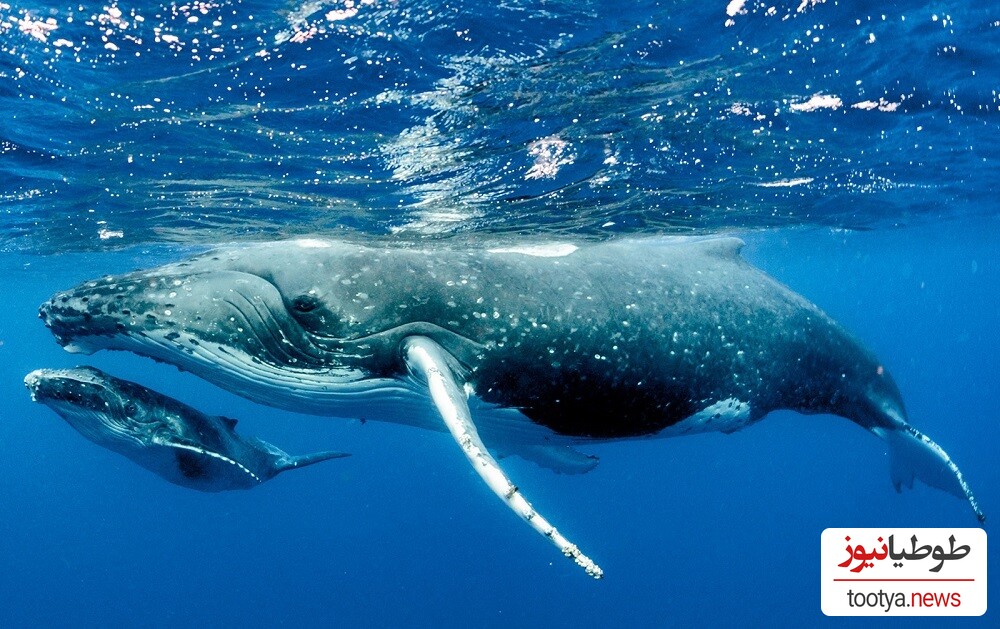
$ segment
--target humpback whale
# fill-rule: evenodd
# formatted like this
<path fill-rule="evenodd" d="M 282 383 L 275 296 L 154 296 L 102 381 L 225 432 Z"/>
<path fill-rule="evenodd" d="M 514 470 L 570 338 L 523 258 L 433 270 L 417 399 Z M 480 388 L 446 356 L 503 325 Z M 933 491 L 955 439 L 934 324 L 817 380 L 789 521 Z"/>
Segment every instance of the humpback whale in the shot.
<path fill-rule="evenodd" d="M 50 407 L 88 440 L 123 455 L 174 484 L 207 492 L 254 488 L 282 472 L 326 460 L 349 455 L 337 452 L 323 452 L 301 456 L 290 456 L 271 444 L 258 439 L 244 439 L 235 432 L 236 420 L 226 417 L 208 416 L 177 401 L 135 383 L 117 379 L 91 366 L 71 369 L 42 369 L 31 372 L 25 378 L 25 384 L 34 400 Z"/>
<path fill-rule="evenodd" d="M 740 239 L 656 239 L 610 241 L 580 246 L 536 244 L 472 248 L 449 243 L 364 244 L 318 238 L 228 247 L 157 268 L 93 280 L 54 296 L 40 308 L 40 316 L 66 350 L 88 353 L 103 349 L 127 350 L 172 364 L 255 401 L 300 412 L 397 422 L 449 431 L 477 472 L 513 511 L 596 578 L 601 569 L 533 509 L 496 460 L 502 455 L 514 454 L 561 471 L 584 472 L 597 462 L 574 448 L 598 440 L 738 431 L 777 409 L 843 416 L 887 442 L 892 482 L 897 490 L 918 480 L 966 500 L 981 520 L 983 516 L 962 474 L 944 450 L 908 423 L 900 392 L 883 363 L 820 309 L 740 258 Z"/>

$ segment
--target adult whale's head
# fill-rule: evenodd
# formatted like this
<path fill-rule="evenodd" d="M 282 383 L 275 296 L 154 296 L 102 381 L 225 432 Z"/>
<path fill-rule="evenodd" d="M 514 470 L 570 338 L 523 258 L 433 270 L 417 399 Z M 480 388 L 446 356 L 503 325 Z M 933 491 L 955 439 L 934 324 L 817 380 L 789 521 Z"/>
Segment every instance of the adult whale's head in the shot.
<path fill-rule="evenodd" d="M 57 294 L 40 307 L 40 316 L 61 344 L 71 352 L 90 353 L 102 349 L 126 350 L 171 363 L 260 402 L 307 411 L 325 412 L 324 396 L 355 395 L 386 383 L 399 364 L 397 350 L 386 351 L 390 341 L 384 332 L 402 327 L 407 321 L 402 310 L 386 307 L 369 285 L 363 288 L 353 285 L 358 273 L 373 273 L 379 262 L 368 249 L 346 243 L 315 240 L 301 240 L 216 250 L 175 264 L 95 280 Z"/>

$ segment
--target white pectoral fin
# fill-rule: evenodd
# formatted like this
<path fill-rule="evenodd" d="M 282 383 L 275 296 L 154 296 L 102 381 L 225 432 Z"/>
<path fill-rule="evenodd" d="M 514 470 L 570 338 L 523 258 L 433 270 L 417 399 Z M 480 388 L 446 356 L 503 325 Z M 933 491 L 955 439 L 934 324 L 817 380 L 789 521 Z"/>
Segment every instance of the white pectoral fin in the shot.
<path fill-rule="evenodd" d="M 251 470 L 241 463 L 218 452 L 212 451 L 195 444 L 186 443 L 181 441 L 159 440 L 154 440 L 154 442 L 160 445 L 182 451 L 188 451 L 207 458 L 215 459 L 232 466 L 255 480 L 256 482 L 261 483 L 267 479 L 262 479 Z"/>
<path fill-rule="evenodd" d="M 944 450 L 930 438 L 908 424 L 903 423 L 897 428 L 872 428 L 873 432 L 885 440 L 889 446 L 890 472 L 893 485 L 898 492 L 903 486 L 912 487 L 914 479 L 918 479 L 928 485 L 967 500 L 980 522 L 984 522 L 985 518 L 976 499 L 958 467 Z"/>
<path fill-rule="evenodd" d="M 520 517 L 538 532 L 547 538 L 568 557 L 572 559 L 592 577 L 600 579 L 603 575 L 601 568 L 564 537 L 542 516 L 527 501 L 516 486 L 512 484 L 497 462 L 484 445 L 473 422 L 464 388 L 464 383 L 459 382 L 450 366 L 453 360 L 445 350 L 430 338 L 419 336 L 410 336 L 403 341 L 403 353 L 410 372 L 427 383 L 431 398 L 447 428 L 475 469 L 495 494 L 499 497 Z"/>

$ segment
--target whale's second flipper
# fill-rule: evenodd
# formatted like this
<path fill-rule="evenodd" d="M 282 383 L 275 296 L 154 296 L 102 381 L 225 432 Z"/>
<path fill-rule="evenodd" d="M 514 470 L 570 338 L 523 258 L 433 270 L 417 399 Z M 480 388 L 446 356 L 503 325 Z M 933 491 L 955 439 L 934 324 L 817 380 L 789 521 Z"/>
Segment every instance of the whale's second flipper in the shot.
<path fill-rule="evenodd" d="M 597 456 L 585 454 L 569 446 L 516 444 L 510 444 L 503 447 L 499 454 L 499 458 L 509 455 L 513 455 L 559 474 L 575 475 L 589 472 L 599 464 L 599 460 Z"/>
<path fill-rule="evenodd" d="M 477 472 L 492 490 L 519 516 L 538 532 L 547 538 L 567 556 L 571 558 L 591 576 L 600 579 L 603 575 L 602 569 L 561 534 L 540 514 L 527 501 L 516 486 L 512 484 L 495 459 L 486 449 L 473 422 L 463 384 L 459 382 L 451 365 L 455 361 L 445 349 L 429 338 L 421 336 L 411 336 L 403 340 L 403 354 L 410 372 L 428 385 L 431 398 L 443 421 Z"/>

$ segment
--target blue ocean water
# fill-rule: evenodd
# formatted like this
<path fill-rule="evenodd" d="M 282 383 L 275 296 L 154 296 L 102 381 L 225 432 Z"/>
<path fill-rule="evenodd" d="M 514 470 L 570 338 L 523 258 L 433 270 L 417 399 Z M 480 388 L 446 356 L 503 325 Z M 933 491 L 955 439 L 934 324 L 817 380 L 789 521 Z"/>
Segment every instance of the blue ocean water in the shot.
<path fill-rule="evenodd" d="M 607 570 L 604 582 L 592 582 L 518 521 L 483 487 L 449 438 L 405 427 L 304 416 L 257 406 L 164 365 L 128 355 L 71 356 L 60 349 L 35 315 L 39 302 L 85 279 L 173 260 L 214 243 L 314 234 L 476 241 L 525 235 L 578 240 L 654 234 L 736 234 L 748 241 L 743 256 L 819 305 L 881 356 L 901 387 L 912 422 L 940 443 L 960 465 L 989 518 L 1000 503 L 995 470 L 1000 216 L 995 176 L 998 157 L 1000 11 L 984 2 L 738 2 L 393 2 L 377 0 L 58 4 L 0 0 L 0 257 L 6 307 L 0 313 L 0 396 L 7 410 L 0 425 L 0 558 L 0 624 L 7 626 L 345 625 L 624 626 L 875 624 L 881 619 L 825 619 L 819 607 L 819 534 L 833 526 L 975 526 L 965 504 L 923 486 L 899 495 L 891 489 L 883 444 L 841 418 L 777 413 L 741 433 L 595 445 L 601 464 L 585 476 L 560 476 L 511 458 L 507 470 L 538 507 Z M 204 410 L 240 418 L 240 428 L 297 453 L 332 447 L 354 456 L 285 475 L 253 491 L 211 495 L 177 488 L 84 440 L 46 408 L 31 403 L 20 381 L 31 369 L 86 363 L 155 388 Z"/>

